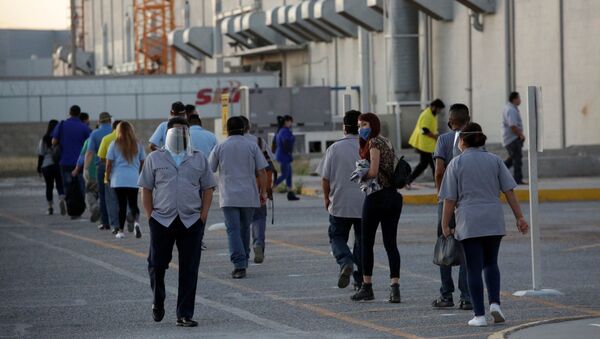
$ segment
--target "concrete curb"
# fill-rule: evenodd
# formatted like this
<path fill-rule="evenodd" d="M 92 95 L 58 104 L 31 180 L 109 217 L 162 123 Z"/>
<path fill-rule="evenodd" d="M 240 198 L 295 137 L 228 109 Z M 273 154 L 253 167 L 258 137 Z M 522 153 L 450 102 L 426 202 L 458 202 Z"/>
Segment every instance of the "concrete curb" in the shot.
<path fill-rule="evenodd" d="M 579 188 L 575 189 L 539 189 L 539 202 L 558 202 L 581 201 L 600 201 L 600 188 Z M 403 200 L 404 204 L 419 205 L 433 205 L 437 204 L 437 195 L 433 194 L 425 194 L 419 195 L 403 194 Z M 301 191 L 301 195 L 312 197 L 321 197 L 322 193 L 321 189 L 310 187 L 303 187 Z M 529 201 L 529 190 L 516 190 L 515 192 L 520 202 L 521 201 Z M 505 202 L 504 195 L 500 199 Z"/>
<path fill-rule="evenodd" d="M 578 320 L 586 319 L 595 318 L 595 316 L 586 315 L 584 316 L 562 317 L 528 323 L 515 326 L 492 334 L 487 339 L 506 339 L 509 335 L 521 330 L 532 327 L 549 324 L 571 321 Z"/>

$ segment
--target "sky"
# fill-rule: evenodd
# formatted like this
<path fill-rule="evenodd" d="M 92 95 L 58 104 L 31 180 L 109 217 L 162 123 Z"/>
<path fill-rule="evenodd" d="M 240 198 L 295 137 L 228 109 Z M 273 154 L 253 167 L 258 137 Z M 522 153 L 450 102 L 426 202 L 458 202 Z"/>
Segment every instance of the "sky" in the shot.
<path fill-rule="evenodd" d="M 67 29 L 69 26 L 69 0 L 0 0 L 0 29 Z"/>

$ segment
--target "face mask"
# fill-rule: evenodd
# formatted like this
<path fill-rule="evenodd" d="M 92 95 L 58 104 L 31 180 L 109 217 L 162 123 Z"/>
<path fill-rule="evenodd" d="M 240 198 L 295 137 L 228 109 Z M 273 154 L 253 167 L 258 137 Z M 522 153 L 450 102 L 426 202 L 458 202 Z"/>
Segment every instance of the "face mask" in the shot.
<path fill-rule="evenodd" d="M 368 140 L 369 137 L 371 132 L 371 128 L 360 128 L 359 131 L 359 136 L 364 140 Z"/>

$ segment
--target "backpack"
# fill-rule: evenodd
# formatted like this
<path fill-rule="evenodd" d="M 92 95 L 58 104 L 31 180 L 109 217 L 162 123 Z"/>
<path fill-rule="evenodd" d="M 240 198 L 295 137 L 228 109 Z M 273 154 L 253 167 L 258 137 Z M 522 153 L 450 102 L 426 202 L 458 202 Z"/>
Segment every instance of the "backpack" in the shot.
<path fill-rule="evenodd" d="M 404 160 L 404 156 L 401 156 L 398 160 L 392 177 L 393 185 L 396 189 L 401 189 L 405 187 L 408 183 L 409 177 L 412 171 L 410 164 Z"/>
<path fill-rule="evenodd" d="M 258 136 L 258 144 L 259 148 L 267 161 L 268 165 L 266 169 L 267 179 L 267 194 L 270 200 L 273 200 L 273 189 L 272 191 L 273 182 L 277 177 L 277 172 L 274 165 L 272 160 L 269 155 L 268 151 L 265 148 L 263 151 L 263 139 Z"/>

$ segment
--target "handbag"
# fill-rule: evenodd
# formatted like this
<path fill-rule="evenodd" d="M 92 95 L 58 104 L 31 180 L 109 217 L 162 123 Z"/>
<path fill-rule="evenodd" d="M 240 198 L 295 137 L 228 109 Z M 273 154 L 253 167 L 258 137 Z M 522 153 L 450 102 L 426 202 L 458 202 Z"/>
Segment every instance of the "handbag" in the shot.
<path fill-rule="evenodd" d="M 435 245 L 433 263 L 439 266 L 457 266 L 464 262 L 464 252 L 461 243 L 455 239 L 453 235 L 451 235 L 448 237 L 441 235 L 437 240 Z"/>

